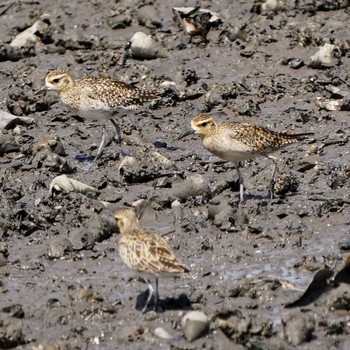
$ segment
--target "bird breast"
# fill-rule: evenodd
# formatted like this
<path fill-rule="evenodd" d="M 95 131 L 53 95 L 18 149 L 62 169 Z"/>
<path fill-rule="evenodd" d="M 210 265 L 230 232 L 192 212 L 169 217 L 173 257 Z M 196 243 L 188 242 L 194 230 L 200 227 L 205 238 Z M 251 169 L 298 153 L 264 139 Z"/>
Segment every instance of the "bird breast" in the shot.
<path fill-rule="evenodd" d="M 232 161 L 234 162 L 247 160 L 255 157 L 260 154 L 250 146 L 236 139 L 225 137 L 219 137 L 221 138 L 213 137 L 208 137 L 203 139 L 203 144 L 206 149 L 223 160 Z"/>

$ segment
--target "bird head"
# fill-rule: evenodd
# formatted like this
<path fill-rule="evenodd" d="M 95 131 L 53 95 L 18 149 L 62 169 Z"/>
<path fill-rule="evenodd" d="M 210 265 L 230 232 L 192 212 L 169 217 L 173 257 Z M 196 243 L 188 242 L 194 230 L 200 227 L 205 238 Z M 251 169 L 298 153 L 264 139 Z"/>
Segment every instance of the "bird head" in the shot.
<path fill-rule="evenodd" d="M 138 219 L 134 210 L 127 208 L 123 208 L 125 209 L 120 209 L 115 212 L 114 216 L 115 218 L 121 234 L 122 234 L 132 229 L 140 227 L 138 225 Z"/>
<path fill-rule="evenodd" d="M 199 115 L 191 120 L 191 126 L 195 131 L 197 133 L 203 136 L 209 135 L 215 131 L 217 127 L 216 123 L 212 117 L 207 115 Z"/>
<path fill-rule="evenodd" d="M 54 90 L 60 92 L 62 92 L 74 84 L 73 79 L 67 72 L 55 70 L 50 72 L 46 75 L 45 82 L 45 86 L 41 89 L 50 90 Z"/>

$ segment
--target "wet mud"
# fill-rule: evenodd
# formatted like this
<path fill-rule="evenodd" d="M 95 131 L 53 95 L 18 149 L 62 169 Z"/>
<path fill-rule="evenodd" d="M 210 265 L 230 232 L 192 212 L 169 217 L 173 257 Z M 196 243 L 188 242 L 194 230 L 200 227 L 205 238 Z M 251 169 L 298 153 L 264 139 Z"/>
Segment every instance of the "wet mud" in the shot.
<path fill-rule="evenodd" d="M 211 21 L 213 14 L 194 12 L 191 18 L 200 28 L 194 37 L 186 31 L 181 14 L 164 1 L 5 1 L 0 6 L 0 109 L 12 115 L 0 114 L 0 292 L 0 348 L 47 350 L 60 349 L 349 349 L 350 302 L 348 271 L 338 275 L 338 283 L 330 282 L 332 271 L 340 272 L 350 251 L 349 85 L 350 43 L 349 7 L 347 1 L 297 1 L 254 3 L 250 1 L 190 2 L 171 4 L 175 6 L 200 6 L 218 14 L 218 19 Z M 113 138 L 113 125 L 109 123 L 107 144 L 99 160 L 91 163 L 102 137 L 100 123 L 84 121 L 64 107 L 55 92 L 41 92 L 46 73 L 54 68 L 68 71 L 76 78 L 88 75 L 115 78 L 161 94 L 162 98 L 146 108 L 118 117 L 123 139 L 118 145 Z M 219 121 L 238 121 L 258 124 L 279 131 L 315 133 L 309 140 L 274 153 L 279 160 L 274 199 L 270 199 L 268 190 L 272 168 L 271 159 L 259 158 L 244 162 L 240 167 L 245 180 L 246 202 L 239 204 L 239 186 L 234 164 L 220 160 L 204 149 L 198 136 L 188 134 L 191 119 L 200 113 L 211 113 Z M 117 251 L 118 231 L 112 214 L 116 208 L 134 206 L 139 214 L 141 227 L 165 236 L 177 255 L 192 272 L 180 278 L 160 280 L 161 313 L 150 311 L 142 315 L 140 311 L 145 300 L 147 285 L 122 263 Z M 184 315 L 193 310 L 200 311 L 209 318 L 196 340 L 185 336 L 181 325 Z M 297 303 L 319 270 L 316 295 Z M 144 32 L 140 41 L 149 43 L 151 51 L 134 41 L 136 32 Z"/>

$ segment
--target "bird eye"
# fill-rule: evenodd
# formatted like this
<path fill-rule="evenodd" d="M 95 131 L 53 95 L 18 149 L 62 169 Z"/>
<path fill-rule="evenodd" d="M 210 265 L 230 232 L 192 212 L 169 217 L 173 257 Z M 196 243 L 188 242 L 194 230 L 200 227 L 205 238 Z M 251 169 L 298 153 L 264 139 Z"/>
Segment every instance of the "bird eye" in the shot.
<path fill-rule="evenodd" d="M 201 126 L 202 124 L 202 127 L 204 127 L 208 125 L 208 122 L 202 122 Z"/>
<path fill-rule="evenodd" d="M 60 78 L 55 78 L 54 80 L 53 78 L 53 83 L 58 83 L 60 80 Z"/>

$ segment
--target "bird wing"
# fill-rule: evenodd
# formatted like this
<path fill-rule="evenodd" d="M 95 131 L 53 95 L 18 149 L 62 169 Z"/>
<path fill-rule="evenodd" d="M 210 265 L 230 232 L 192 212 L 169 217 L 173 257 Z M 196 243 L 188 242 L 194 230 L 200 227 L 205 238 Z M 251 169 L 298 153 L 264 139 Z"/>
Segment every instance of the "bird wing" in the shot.
<path fill-rule="evenodd" d="M 185 272 L 186 268 L 184 266 L 175 256 L 171 248 L 163 238 L 155 234 L 143 231 L 139 231 L 134 235 L 129 235 L 126 237 L 121 236 L 119 243 L 119 251 L 122 258 L 129 267 L 141 272 L 149 272 L 156 275 L 163 272 L 168 273 L 176 273 Z"/>
<path fill-rule="evenodd" d="M 91 108 L 104 110 L 124 109 L 133 110 L 139 108 L 142 102 L 137 98 L 141 93 L 139 89 L 129 84 L 110 79 L 86 77 L 82 82 L 83 88 L 81 92 L 83 101 L 84 100 L 89 104 Z"/>
<path fill-rule="evenodd" d="M 255 151 L 263 153 L 269 153 L 277 150 L 283 147 L 293 143 L 298 142 L 298 135 L 288 134 L 283 134 L 266 128 L 258 125 L 254 125 L 246 123 L 238 123 L 234 122 L 232 123 L 227 123 L 231 126 L 227 132 L 230 138 L 238 140 Z"/>

